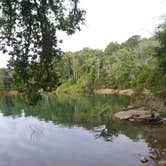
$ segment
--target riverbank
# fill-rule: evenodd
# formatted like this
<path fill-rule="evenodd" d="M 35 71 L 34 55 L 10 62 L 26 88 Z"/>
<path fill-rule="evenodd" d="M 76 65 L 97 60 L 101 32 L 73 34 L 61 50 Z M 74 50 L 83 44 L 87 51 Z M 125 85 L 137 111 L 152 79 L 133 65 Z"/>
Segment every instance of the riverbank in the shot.
<path fill-rule="evenodd" d="M 122 89 L 124 90 L 118 89 L 97 89 L 99 90 L 95 90 L 94 93 L 97 94 L 112 94 L 123 95 L 132 96 L 134 94 L 134 90 L 132 89 Z"/>
<path fill-rule="evenodd" d="M 148 97 L 150 98 L 145 98 L 145 99 L 138 102 L 138 100 L 135 104 L 129 105 L 128 106 L 123 108 L 123 111 L 115 113 L 115 117 L 121 120 L 126 120 L 134 122 L 138 122 L 152 124 L 166 124 L 166 108 L 165 103 L 161 100 L 155 97 Z"/>
<path fill-rule="evenodd" d="M 15 90 L 11 90 L 7 91 L 8 90 L 2 90 L 1 92 L 0 90 L 0 95 L 9 96 L 14 96 L 18 95 L 18 91 Z"/>

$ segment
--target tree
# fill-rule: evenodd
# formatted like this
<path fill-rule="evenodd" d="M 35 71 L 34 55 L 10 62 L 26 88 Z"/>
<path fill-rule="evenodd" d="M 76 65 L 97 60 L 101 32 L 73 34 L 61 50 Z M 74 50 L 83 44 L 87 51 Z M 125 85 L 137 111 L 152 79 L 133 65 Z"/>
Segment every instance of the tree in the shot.
<path fill-rule="evenodd" d="M 78 6 L 79 0 L 70 0 L 68 1 L 62 0 L 8 0 L 0 0 L 0 35 L 1 33 L 0 42 L 0 49 L 4 52 L 8 52 L 11 57 L 9 63 L 9 68 L 14 72 L 13 76 L 19 90 L 28 93 L 32 91 L 37 93 L 39 89 L 43 89 L 48 91 L 56 87 L 59 83 L 59 79 L 57 73 L 54 72 L 53 67 L 54 62 L 61 54 L 61 50 L 58 46 L 58 43 L 62 41 L 58 39 L 57 35 L 59 31 L 64 31 L 69 35 L 74 34 L 76 30 L 80 30 L 80 24 L 84 22 L 85 11 L 80 9 Z M 11 51 L 6 51 L 9 46 Z"/>
<path fill-rule="evenodd" d="M 106 47 L 105 52 L 106 55 L 112 55 L 113 52 L 117 51 L 120 47 L 120 45 L 116 42 L 110 42 L 108 46 Z"/>
<path fill-rule="evenodd" d="M 159 64 L 160 68 L 163 73 L 165 73 L 166 71 L 166 21 L 158 27 L 156 34 L 156 38 L 159 42 L 160 44 L 158 48 L 157 46 L 156 53 L 157 58 L 158 56 Z"/>
<path fill-rule="evenodd" d="M 133 48 L 137 45 L 138 45 L 139 41 L 140 43 L 141 37 L 139 35 L 135 35 L 131 37 L 126 41 L 127 42 L 122 43 L 121 47 L 124 48 L 124 47 L 132 49 Z"/>
<path fill-rule="evenodd" d="M 11 86 L 12 82 L 12 80 L 10 74 L 7 69 L 3 68 L 0 68 L 0 89 L 3 90 L 8 90 L 12 88 Z"/>

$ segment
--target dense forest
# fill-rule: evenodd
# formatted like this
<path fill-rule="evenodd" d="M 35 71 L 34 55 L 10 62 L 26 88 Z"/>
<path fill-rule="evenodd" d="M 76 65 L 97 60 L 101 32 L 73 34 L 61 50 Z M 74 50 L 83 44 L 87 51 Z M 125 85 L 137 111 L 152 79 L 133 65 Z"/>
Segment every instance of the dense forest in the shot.
<path fill-rule="evenodd" d="M 158 31 L 155 36 L 148 39 L 146 38 L 142 38 L 137 35 L 131 37 L 126 41 L 121 44 L 115 42 L 111 42 L 106 46 L 105 50 L 85 48 L 83 50 L 75 52 L 67 52 L 63 53 L 60 59 L 54 61 L 54 72 L 57 74 L 54 76 L 59 78 L 59 85 L 57 89 L 53 90 L 59 92 L 65 92 L 69 93 L 84 92 L 92 93 L 96 89 L 104 88 L 123 89 L 130 88 L 135 89 L 136 92 L 141 92 L 147 89 L 154 93 L 162 93 L 166 87 L 165 61 L 165 46 L 164 39 L 166 31 L 164 25 L 158 29 Z M 4 69 L 0 69 L 0 85 L 1 89 L 17 89 L 12 80 L 12 73 L 10 73 L 10 70 Z"/>
<path fill-rule="evenodd" d="M 109 43 L 104 50 L 87 48 L 76 52 L 62 52 L 61 48 L 59 48 L 59 43 L 62 43 L 61 39 L 57 36 L 58 32 L 63 32 L 70 36 L 81 29 L 81 25 L 85 23 L 85 17 L 86 11 L 82 9 L 78 6 L 80 0 L 71 0 L 69 4 L 67 4 L 63 1 L 37 1 L 1 1 L 0 18 L 0 49 L 3 53 L 7 53 L 10 57 L 8 65 L 8 69 L 1 69 L 0 74 L 0 86 L 1 90 L 7 90 L 12 89 L 17 90 L 30 97 L 30 100 L 36 100 L 41 97 L 38 91 L 61 92 L 84 92 L 93 93 L 95 89 L 105 88 L 120 89 L 132 88 L 137 92 L 141 92 L 148 90 L 152 93 L 163 93 L 166 87 L 166 33 L 166 23 L 161 24 L 151 38 L 141 38 L 141 36 L 135 35 L 131 37 L 123 43 L 113 42 Z"/>
<path fill-rule="evenodd" d="M 75 52 L 67 52 L 63 53 L 60 59 L 54 61 L 54 70 L 59 78 L 59 86 L 56 91 L 59 92 L 67 92 L 71 93 L 82 92 L 93 92 L 94 89 L 105 88 L 121 89 L 132 88 L 136 90 L 136 92 L 141 92 L 147 89 L 155 93 L 160 93 L 164 94 L 166 86 L 165 59 L 165 50 L 164 35 L 166 34 L 165 25 L 162 25 L 154 37 L 148 38 L 142 38 L 137 35 L 131 37 L 126 41 L 121 44 L 115 42 L 111 42 L 106 46 L 105 50 L 85 48 L 83 50 Z M 17 89 L 12 80 L 12 75 L 9 70 L 5 69 L 0 69 L 0 79 L 1 89 Z"/>
<path fill-rule="evenodd" d="M 12 86 L 12 76 L 9 70 L 5 68 L 0 68 L 0 90 L 8 90 L 15 89 L 14 86 L 13 84 Z"/>
<path fill-rule="evenodd" d="M 61 81 L 62 83 L 60 87 L 58 87 L 58 91 L 86 91 L 91 92 L 95 89 L 103 88 L 124 89 L 129 88 L 133 88 L 139 91 L 146 89 L 154 91 L 160 90 L 164 88 L 165 78 L 160 72 L 160 69 L 158 59 L 156 56 L 156 49 L 159 45 L 159 42 L 153 37 L 148 39 L 144 38 L 142 40 L 140 36 L 133 36 L 125 42 L 121 44 L 115 43 L 117 42 L 112 42 L 106 46 L 104 51 L 97 49 L 92 49 L 86 48 L 80 51 L 76 52 L 66 52 L 62 57 L 62 59 L 59 65 L 61 65 L 60 69 Z"/>

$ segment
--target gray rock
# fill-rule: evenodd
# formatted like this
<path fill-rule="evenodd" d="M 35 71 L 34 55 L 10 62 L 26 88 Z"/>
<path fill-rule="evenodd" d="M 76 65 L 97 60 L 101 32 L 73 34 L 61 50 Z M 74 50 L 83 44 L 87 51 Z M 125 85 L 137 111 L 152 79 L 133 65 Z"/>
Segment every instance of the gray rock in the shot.
<path fill-rule="evenodd" d="M 166 124 L 166 118 L 162 118 L 161 121 L 162 124 Z"/>
<path fill-rule="evenodd" d="M 155 138 L 154 143 L 157 143 L 157 140 Z"/>
<path fill-rule="evenodd" d="M 160 115 L 159 113 L 154 111 L 152 112 L 144 107 L 137 107 L 137 108 L 133 106 L 131 106 L 127 108 L 131 108 L 127 111 L 124 111 L 116 113 L 115 116 L 117 118 L 121 120 L 126 120 L 142 122 L 148 122 L 157 124 L 162 122 L 160 122 L 161 120 Z M 134 108 L 136 109 L 133 109 Z"/>
<path fill-rule="evenodd" d="M 160 160 L 159 162 L 158 160 L 158 165 L 161 166 L 166 166 L 166 160 Z"/>
<path fill-rule="evenodd" d="M 150 112 L 142 108 L 138 108 L 140 109 L 134 109 L 132 110 L 119 112 L 115 114 L 115 117 L 122 120 L 129 120 L 130 118 L 133 119 L 146 119 L 151 117 L 151 116 Z"/>
<path fill-rule="evenodd" d="M 144 163 L 148 162 L 148 159 L 146 157 L 142 156 L 141 155 L 140 160 L 143 164 Z"/>
<path fill-rule="evenodd" d="M 153 159 L 157 159 L 157 155 L 156 154 L 152 154 L 152 153 L 148 156 Z"/>
<path fill-rule="evenodd" d="M 134 122 L 135 120 L 136 119 L 130 118 L 129 121 Z"/>
<path fill-rule="evenodd" d="M 161 155 L 162 154 L 164 157 L 166 154 L 166 152 L 162 151 Z"/>
<path fill-rule="evenodd" d="M 132 104 L 134 105 L 130 105 L 125 108 L 127 110 L 133 109 L 137 109 L 141 107 L 141 106 L 137 104 Z"/>
<path fill-rule="evenodd" d="M 127 120 L 132 117 L 132 113 L 131 113 L 127 111 L 121 111 L 123 112 L 119 112 L 115 114 L 115 117 L 121 120 Z"/>

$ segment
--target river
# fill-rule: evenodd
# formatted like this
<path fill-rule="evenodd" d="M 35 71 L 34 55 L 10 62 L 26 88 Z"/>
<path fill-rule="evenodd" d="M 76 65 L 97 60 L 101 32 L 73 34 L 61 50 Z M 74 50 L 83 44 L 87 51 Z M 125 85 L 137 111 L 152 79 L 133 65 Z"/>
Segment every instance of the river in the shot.
<path fill-rule="evenodd" d="M 157 161 L 166 157 L 166 128 L 158 126 L 135 124 L 131 122 L 124 121 L 120 121 L 114 118 L 114 113 L 122 110 L 122 107 L 128 105 L 131 101 L 131 97 L 111 95 L 100 95 L 90 96 L 86 95 L 74 96 L 69 96 L 65 95 L 59 96 L 49 96 L 45 95 L 41 101 L 35 106 L 28 106 L 21 97 L 0 97 L 0 166 L 137 166 L 146 165 L 153 166 L 157 165 Z M 145 156 L 149 161 L 143 164 L 140 160 L 141 156 Z M 155 159 L 150 158 L 152 153 Z"/>

